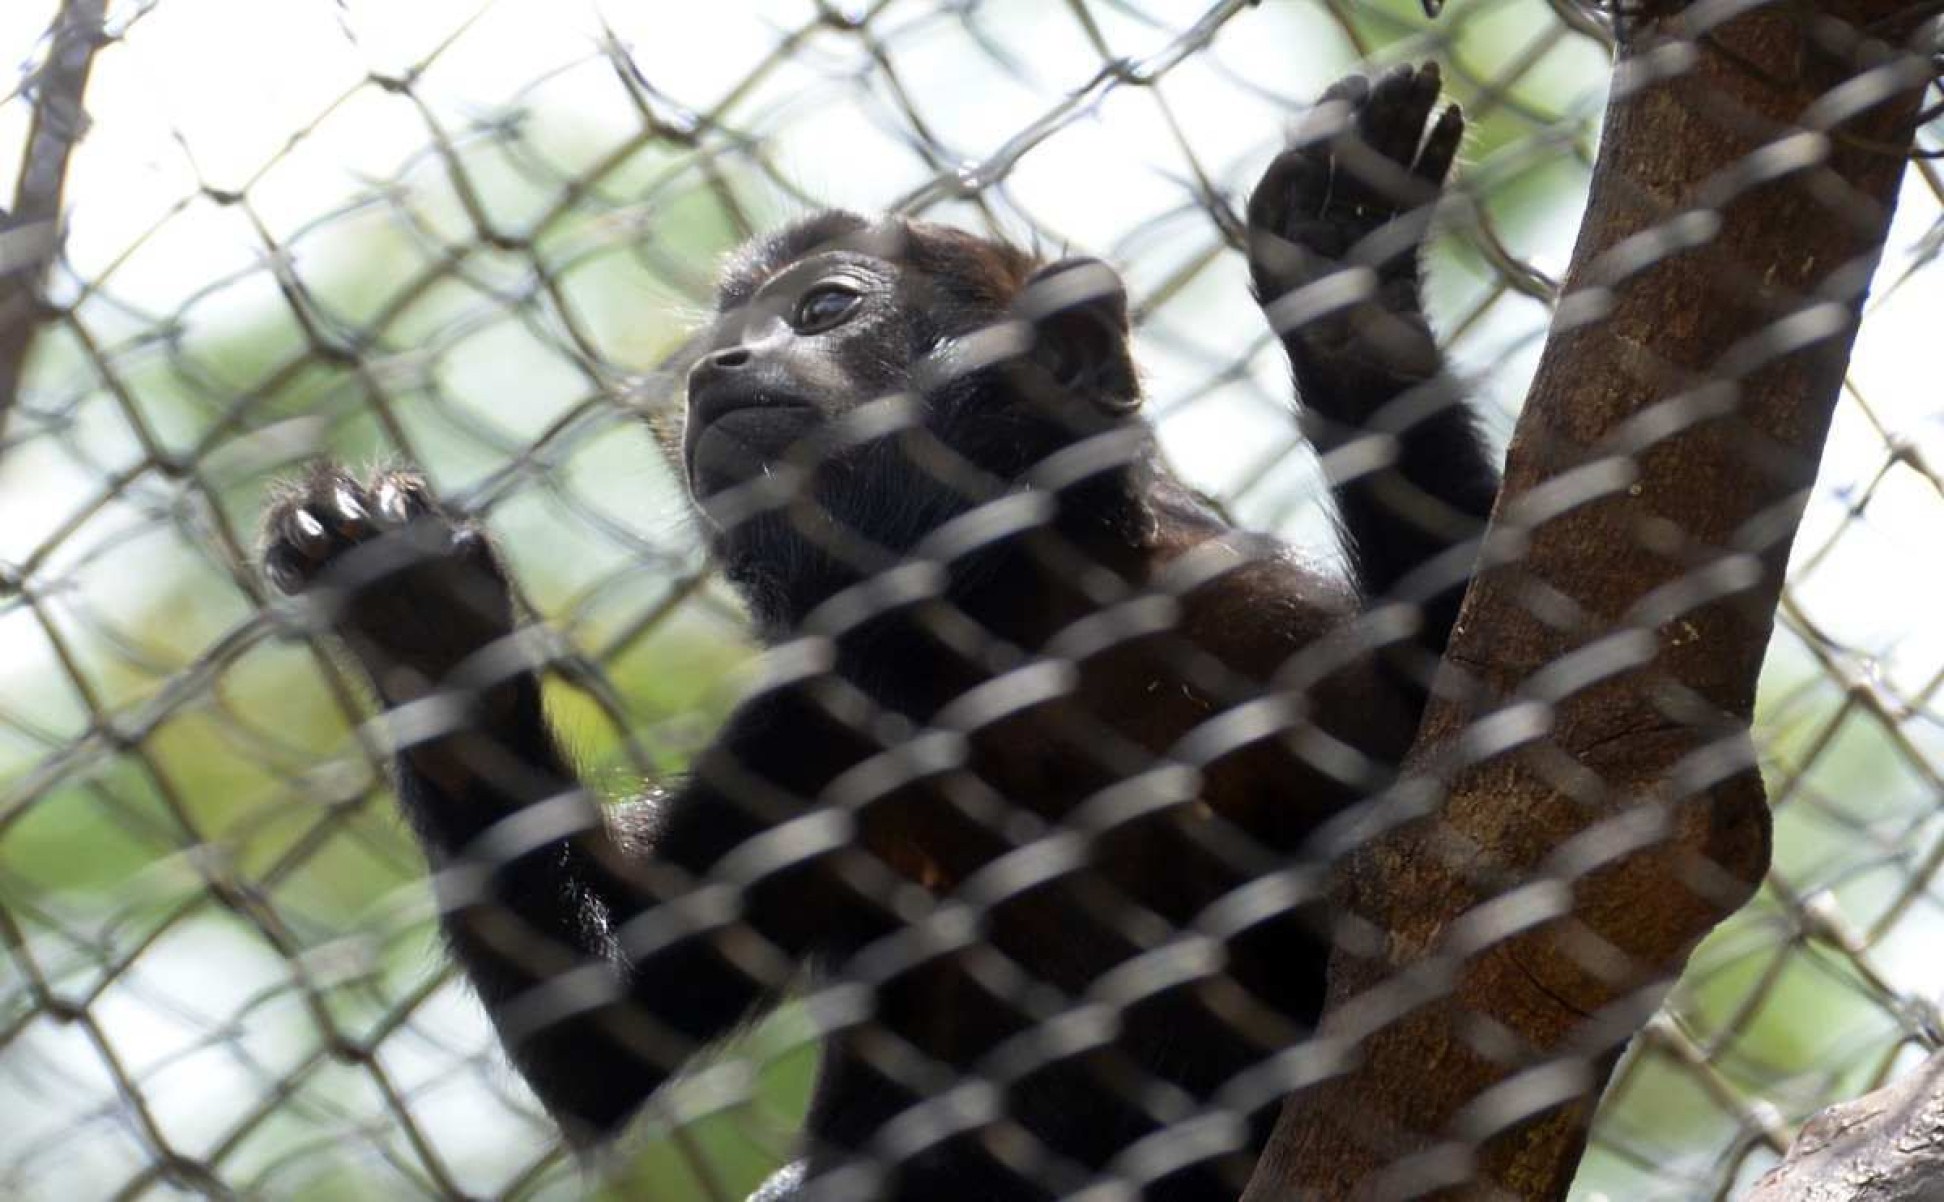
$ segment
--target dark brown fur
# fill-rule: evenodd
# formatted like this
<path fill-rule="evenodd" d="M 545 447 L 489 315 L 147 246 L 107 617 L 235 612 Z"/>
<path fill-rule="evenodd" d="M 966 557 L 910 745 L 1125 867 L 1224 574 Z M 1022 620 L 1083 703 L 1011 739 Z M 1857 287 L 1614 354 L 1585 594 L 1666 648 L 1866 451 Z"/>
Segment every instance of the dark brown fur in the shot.
<path fill-rule="evenodd" d="M 764 1196 L 992 1201 L 1052 1198 L 1116 1176 L 1170 1201 L 1237 1196 L 1289 1080 L 1272 1067 L 1318 1016 L 1329 950 L 1317 832 L 1387 778 L 1410 741 L 1495 476 L 1443 373 L 1417 298 L 1416 240 L 1369 252 L 1381 286 L 1372 300 L 1284 334 L 1302 401 L 1327 441 L 1378 428 L 1396 438 L 1396 467 L 1336 487 L 1356 580 L 1320 575 L 1275 541 L 1233 530 L 1163 469 L 1141 416 L 1119 281 L 1090 260 L 1043 264 L 1015 248 L 933 224 L 826 212 L 752 244 L 725 269 L 716 324 L 693 344 L 684 462 L 712 550 L 777 651 L 778 678 L 742 703 L 685 783 L 602 817 L 576 802 L 577 778 L 540 714 L 538 676 L 517 653 L 504 573 L 479 532 L 442 514 L 417 478 L 393 472 L 363 483 L 324 468 L 273 507 L 265 561 L 286 589 L 326 588 L 337 626 L 389 705 L 442 691 L 465 704 L 398 757 L 399 793 L 434 862 L 479 866 L 476 890 L 447 895 L 447 932 L 525 1076 L 572 1137 L 610 1134 L 688 1060 L 795 984 L 828 1036 L 802 1162 Z M 1418 201 L 1352 180 L 1327 140 L 1285 153 L 1252 199 L 1252 268 L 1266 304 L 1365 253 Z M 1436 73 L 1408 71 L 1363 88 L 1338 85 L 1357 138 L 1434 195 L 1456 146 L 1453 119 L 1428 128 Z M 1418 602 L 1416 627 L 1370 618 L 1372 600 Z"/>

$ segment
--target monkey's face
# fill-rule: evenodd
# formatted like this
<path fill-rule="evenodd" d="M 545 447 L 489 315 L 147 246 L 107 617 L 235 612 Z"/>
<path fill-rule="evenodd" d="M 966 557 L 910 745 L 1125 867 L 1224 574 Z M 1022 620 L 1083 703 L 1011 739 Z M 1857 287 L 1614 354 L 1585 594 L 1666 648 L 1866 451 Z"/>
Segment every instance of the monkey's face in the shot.
<path fill-rule="evenodd" d="M 940 226 L 894 218 L 874 222 L 829 210 L 745 248 L 724 268 L 715 322 L 690 343 L 683 463 L 714 555 L 766 624 L 784 629 L 831 593 L 879 570 L 973 508 L 1034 480 L 1033 469 L 1083 439 L 1140 425 L 1123 286 L 1107 265 L 1081 258 L 1042 265 L 1015 248 Z M 1140 452 L 1122 438 L 1068 471 L 1060 485 L 1111 476 L 1121 456 Z"/>
<path fill-rule="evenodd" d="M 744 306 L 718 316 L 704 350 L 689 372 L 684 454 L 691 487 L 697 500 L 769 474 L 797 450 L 797 461 L 813 464 L 818 454 L 838 454 L 841 447 L 808 444 L 808 438 L 870 401 L 907 391 L 913 362 L 927 340 L 920 326 L 924 309 L 906 296 L 908 270 L 895 261 L 851 248 L 834 248 L 806 256 L 768 278 Z M 833 432 L 842 443 L 842 427 Z"/>

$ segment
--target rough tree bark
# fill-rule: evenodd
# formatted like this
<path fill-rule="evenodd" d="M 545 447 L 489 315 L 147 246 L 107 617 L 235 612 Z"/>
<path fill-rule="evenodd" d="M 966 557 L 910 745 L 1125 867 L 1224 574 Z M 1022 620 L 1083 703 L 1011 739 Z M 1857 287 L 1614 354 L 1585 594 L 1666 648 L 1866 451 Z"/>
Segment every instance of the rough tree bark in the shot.
<path fill-rule="evenodd" d="M 1554 327 L 1508 456 L 1506 480 L 1448 662 L 1466 682 L 1432 706 L 1401 785 L 1345 832 L 1336 875 L 1344 916 L 1321 1040 L 1310 1046 L 1322 1080 L 1289 1100 L 1245 1201 L 1381 1197 L 1562 1198 L 1583 1152 L 1588 1121 L 1621 1047 L 1654 1008 L 1700 938 L 1750 895 L 1768 863 L 1769 815 L 1746 729 L 1788 554 L 1840 386 L 1868 279 L 1881 254 L 1927 69 L 1905 46 L 1919 20 L 1905 0 L 1759 4 L 1707 1 L 1627 22 L 1585 220 Z"/>
<path fill-rule="evenodd" d="M 1939 1054 L 1907 1076 L 1858 1099 L 1831 1106 L 1805 1124 L 1782 1164 L 1763 1177 L 1742 1202 L 1934 1202 L 1944 1191 L 1944 1054 Z"/>

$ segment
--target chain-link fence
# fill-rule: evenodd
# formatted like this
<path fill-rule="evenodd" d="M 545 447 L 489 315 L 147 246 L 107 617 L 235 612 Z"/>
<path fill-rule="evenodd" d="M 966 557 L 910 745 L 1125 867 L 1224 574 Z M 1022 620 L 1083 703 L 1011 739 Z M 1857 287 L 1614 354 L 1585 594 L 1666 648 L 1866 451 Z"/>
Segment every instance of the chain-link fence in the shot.
<path fill-rule="evenodd" d="M 0 1193 L 29 1199 L 156 1196 L 741 1198 L 795 1154 L 823 1034 L 870 1029 L 872 997 L 785 974 L 797 999 L 695 1063 L 592 1165 L 576 1160 L 504 1054 L 472 988 L 444 951 L 424 856 L 394 802 L 386 749 L 414 738 L 372 710 L 321 609 L 266 582 L 256 540 L 270 486 L 311 460 L 416 465 L 443 504 L 491 530 L 536 627 L 518 643 L 585 778 L 612 797 L 688 770 L 765 671 L 684 490 L 678 349 L 709 317 L 725 252 L 825 205 L 905 213 L 1003 238 L 1046 259 L 1094 254 L 1125 275 L 1146 414 L 1200 511 L 1288 538 L 1319 571 L 1342 574 L 1325 474 L 1291 414 L 1285 349 L 1252 300 L 1244 202 L 1292 128 L 1341 75 L 1433 60 L 1469 125 L 1423 273 L 1431 320 L 1498 457 L 1544 348 L 1586 201 L 1616 39 L 1611 12 L 1537 0 L 1459 0 L 1433 19 L 1407 0 L 1171 3 L 1160 0 L 759 0 L 711 5 L 158 0 L 94 7 L 18 0 L 0 11 L 0 46 L 18 73 L 0 108 L 0 162 L 25 164 L 0 244 L 0 770 Z M 1709 937 L 1611 1078 L 1573 1194 L 1581 1199 L 1734 1197 L 1779 1159 L 1804 1118 L 1909 1070 L 1944 1041 L 1944 702 L 1944 555 L 1944 404 L 1931 363 L 1944 294 L 1944 137 L 1923 124 L 1780 600 L 1753 730 L 1775 820 L 1774 860 L 1754 901 Z M 905 889 L 885 911 L 938 939 L 947 905 L 998 888 L 989 851 L 970 869 L 884 858 Z M 1061 984 L 1006 978 L 1041 1056 L 1088 1017 Z M 1197 924 L 1103 886 L 1137 953 Z M 970 822 L 1014 853 L 1086 824 L 1045 814 Z M 962 1098 L 958 1112 L 907 1108 L 944 1127 L 1044 1134 Z M 902 932 L 878 930 L 831 979 L 850 982 Z M 890 755 L 951 724 L 930 713 L 891 731 Z M 870 1152 L 950 1142 L 907 1123 Z M 987 724 L 1029 702 L 995 694 L 985 679 Z M 1647 259 L 1679 253 L 1679 238 L 1638 243 Z M 1013 858 L 1015 872 L 1082 873 Z M 1183 836 L 1185 859 L 1220 842 Z"/>

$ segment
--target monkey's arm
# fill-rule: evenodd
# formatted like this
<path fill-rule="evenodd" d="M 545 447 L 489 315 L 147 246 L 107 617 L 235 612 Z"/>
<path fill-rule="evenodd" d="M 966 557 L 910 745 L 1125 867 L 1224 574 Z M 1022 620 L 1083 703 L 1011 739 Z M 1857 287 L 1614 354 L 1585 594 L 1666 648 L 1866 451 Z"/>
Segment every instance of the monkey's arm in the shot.
<path fill-rule="evenodd" d="M 1450 375 L 1423 311 L 1419 257 L 1433 205 L 1457 151 L 1464 123 L 1455 105 L 1431 121 L 1441 86 L 1436 66 L 1395 69 L 1372 84 L 1357 75 L 1338 82 L 1321 97 L 1311 129 L 1273 162 L 1249 199 L 1250 263 L 1256 294 L 1289 354 L 1309 437 L 1324 454 L 1335 453 L 1333 489 L 1351 565 L 1366 596 L 1416 601 L 1423 609 L 1418 645 L 1440 656 L 1454 624 L 1475 541 L 1496 495 L 1498 476 L 1457 381 Z M 1326 123 L 1343 117 L 1340 131 Z"/>
<path fill-rule="evenodd" d="M 440 513 L 418 476 L 387 471 L 363 486 L 336 468 L 320 467 L 274 502 L 267 520 L 265 566 L 274 583 L 288 592 L 311 591 L 389 712 L 397 795 L 438 876 L 442 927 L 519 1068 L 570 1138 L 583 1142 L 612 1132 L 694 1053 L 773 999 L 787 972 L 748 950 L 766 916 L 755 908 L 723 914 L 722 897 L 697 886 L 721 857 L 756 833 L 758 821 L 705 781 L 615 811 L 611 824 L 587 795 L 543 714 L 540 678 L 522 658 L 508 582 L 483 534 Z M 761 903 L 800 911 L 784 873 L 769 881 Z M 744 727 L 764 725 L 760 705 L 741 716 Z M 804 948 L 767 945 L 784 962 Z"/>

